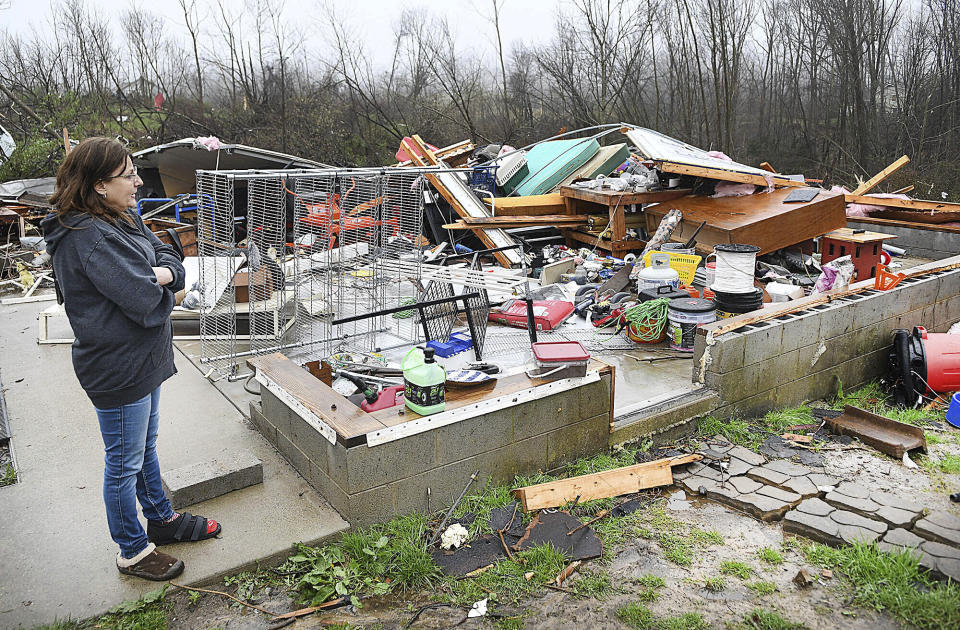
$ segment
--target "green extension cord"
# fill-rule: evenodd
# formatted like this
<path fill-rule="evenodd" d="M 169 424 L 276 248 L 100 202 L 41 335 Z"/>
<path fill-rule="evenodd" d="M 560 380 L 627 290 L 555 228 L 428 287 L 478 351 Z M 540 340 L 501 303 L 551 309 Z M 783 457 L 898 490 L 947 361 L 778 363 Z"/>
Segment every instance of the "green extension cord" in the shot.
<path fill-rule="evenodd" d="M 667 319 L 669 299 L 659 298 L 636 305 L 625 310 L 623 316 L 627 326 L 633 325 L 634 336 L 645 342 L 653 342 L 660 338 L 667 323 Z"/>

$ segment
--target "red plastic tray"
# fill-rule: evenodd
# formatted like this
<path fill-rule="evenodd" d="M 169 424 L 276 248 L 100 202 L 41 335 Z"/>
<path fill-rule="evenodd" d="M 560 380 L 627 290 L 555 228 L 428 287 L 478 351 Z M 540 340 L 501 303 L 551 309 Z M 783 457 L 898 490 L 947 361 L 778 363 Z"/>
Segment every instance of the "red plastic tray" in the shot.
<path fill-rule="evenodd" d="M 532 348 L 535 359 L 541 364 L 561 363 L 584 362 L 590 359 L 590 355 L 585 349 L 579 341 L 559 341 L 557 342 L 539 342 L 532 344 Z"/>

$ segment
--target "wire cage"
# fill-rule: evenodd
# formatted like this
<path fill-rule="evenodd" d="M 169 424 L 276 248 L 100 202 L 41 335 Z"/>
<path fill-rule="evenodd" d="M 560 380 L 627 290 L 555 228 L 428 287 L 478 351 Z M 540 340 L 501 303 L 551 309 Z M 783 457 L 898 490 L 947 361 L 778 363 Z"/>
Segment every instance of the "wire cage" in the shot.
<path fill-rule="evenodd" d="M 421 282 L 424 177 L 419 169 L 307 170 L 303 171 L 198 171 L 198 252 L 202 361 L 224 376 L 240 371 L 242 357 L 280 351 L 297 360 L 323 358 L 342 352 L 369 352 L 421 342 L 423 329 L 416 309 L 340 323 L 335 321 L 423 301 L 426 291 Z"/>

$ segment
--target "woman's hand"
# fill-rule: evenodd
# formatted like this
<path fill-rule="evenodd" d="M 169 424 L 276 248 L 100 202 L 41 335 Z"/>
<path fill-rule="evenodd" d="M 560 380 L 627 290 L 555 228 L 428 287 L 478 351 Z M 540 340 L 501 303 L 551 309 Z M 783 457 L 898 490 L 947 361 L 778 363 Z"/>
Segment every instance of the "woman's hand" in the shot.
<path fill-rule="evenodd" d="M 161 286 L 169 284 L 173 282 L 174 278 L 173 274 L 169 268 L 165 267 L 152 267 L 158 282 Z"/>

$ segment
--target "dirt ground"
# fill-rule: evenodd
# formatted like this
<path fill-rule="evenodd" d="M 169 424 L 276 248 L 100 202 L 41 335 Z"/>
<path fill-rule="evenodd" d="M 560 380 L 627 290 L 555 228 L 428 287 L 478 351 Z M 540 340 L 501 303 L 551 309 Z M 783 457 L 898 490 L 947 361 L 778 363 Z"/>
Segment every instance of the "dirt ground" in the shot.
<path fill-rule="evenodd" d="M 885 614 L 851 606 L 851 593 L 842 580 L 820 577 L 820 570 L 806 563 L 801 553 L 785 543 L 780 523 L 763 523 L 712 502 L 686 496 L 681 489 L 667 488 L 667 515 L 672 519 L 721 534 L 725 542 L 701 550 L 687 568 L 668 561 L 657 541 L 641 537 L 631 538 L 611 560 L 583 563 L 581 575 L 601 570 L 609 574 L 612 590 L 605 598 L 579 598 L 570 592 L 547 590 L 516 607 L 496 608 L 497 614 L 523 617 L 525 628 L 627 628 L 615 615 L 619 607 L 638 601 L 645 589 L 637 580 L 648 575 L 659 576 L 666 582 L 655 601 L 645 603 L 657 618 L 699 612 L 712 628 L 725 628 L 740 621 L 755 607 L 777 612 L 791 622 L 803 624 L 810 629 L 857 628 L 880 630 L 903 627 L 900 622 Z M 867 448 L 825 452 L 825 472 L 868 486 L 903 494 L 931 508 L 960 512 L 947 496 L 960 489 L 960 476 L 907 468 L 901 463 Z M 425 609 L 411 626 L 407 625 L 420 608 L 435 603 L 432 593 L 393 594 L 379 600 L 368 600 L 359 611 L 348 608 L 302 618 L 287 627 L 306 629 L 340 623 L 350 627 L 395 629 L 406 628 L 492 628 L 497 619 L 466 619 L 466 610 L 447 606 Z M 216 595 L 205 595 L 192 605 L 183 592 L 167 597 L 173 608 L 168 617 L 171 629 L 260 630 L 276 626 L 263 614 L 241 608 Z M 756 571 L 750 579 L 774 582 L 777 591 L 761 597 L 745 586 L 745 581 L 730 575 L 725 576 L 725 589 L 716 593 L 705 588 L 704 580 L 720 576 L 720 563 L 731 560 L 743 562 Z M 261 589 L 251 601 L 266 609 L 283 613 L 300 607 L 278 588 Z M 948 453 L 960 454 L 956 431 L 945 428 L 946 441 L 929 447 L 933 459 Z M 784 561 L 777 567 L 760 561 L 756 551 L 765 547 L 780 550 Z M 791 581 L 801 567 L 818 577 L 817 583 L 806 589 L 800 589 Z M 565 585 L 576 585 L 577 575 Z"/>

